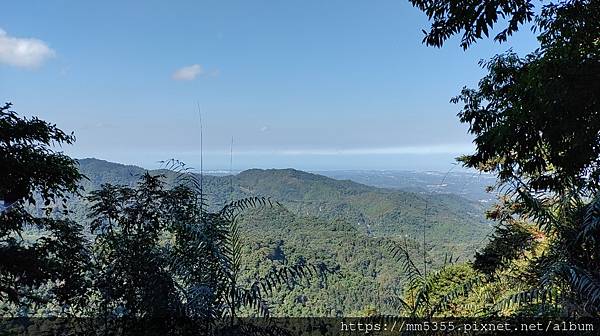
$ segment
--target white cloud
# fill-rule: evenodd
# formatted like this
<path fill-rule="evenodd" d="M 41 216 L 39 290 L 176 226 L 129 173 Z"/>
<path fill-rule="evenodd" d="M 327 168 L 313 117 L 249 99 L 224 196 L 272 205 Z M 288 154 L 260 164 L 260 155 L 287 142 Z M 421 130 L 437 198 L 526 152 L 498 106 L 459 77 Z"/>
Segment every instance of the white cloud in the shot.
<path fill-rule="evenodd" d="M 172 79 L 177 80 L 183 80 L 188 81 L 193 80 L 198 76 L 204 74 L 204 70 L 202 66 L 198 64 L 194 64 L 192 65 L 183 67 L 175 71 L 172 75 Z"/>
<path fill-rule="evenodd" d="M 50 48 L 46 43 L 38 39 L 30 38 L 20 38 L 9 36 L 6 31 L 0 29 L 0 63 L 8 64 L 12 66 L 28 68 L 35 68 L 40 66 L 49 58 L 55 56 L 55 51 Z"/>

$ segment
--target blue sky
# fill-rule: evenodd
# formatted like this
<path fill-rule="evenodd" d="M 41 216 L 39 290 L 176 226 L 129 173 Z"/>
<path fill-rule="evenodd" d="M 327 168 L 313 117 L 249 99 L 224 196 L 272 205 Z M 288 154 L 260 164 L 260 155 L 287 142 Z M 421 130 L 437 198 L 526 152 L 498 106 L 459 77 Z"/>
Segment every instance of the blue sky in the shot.
<path fill-rule="evenodd" d="M 428 27 L 426 16 L 405 1 L 238 1 L 15 1 L 4 3 L 0 16 L 0 100 L 13 102 L 16 111 L 26 116 L 36 115 L 76 134 L 78 143 L 63 150 L 76 157 L 94 157 L 153 168 L 160 159 L 177 158 L 197 166 L 199 145 L 199 123 L 196 104 L 200 103 L 204 124 L 205 168 L 210 169 L 229 168 L 230 138 L 234 137 L 234 170 L 256 167 L 291 167 L 309 170 L 338 169 L 393 169 L 444 170 L 453 163 L 452 157 L 471 151 L 471 138 L 455 116 L 459 108 L 448 102 L 464 85 L 473 86 L 484 73 L 476 63 L 511 48 L 523 54 L 536 48 L 534 36 L 527 28 L 503 45 L 484 40 L 465 52 L 452 39 L 441 50 L 423 45 L 421 30 Z"/>

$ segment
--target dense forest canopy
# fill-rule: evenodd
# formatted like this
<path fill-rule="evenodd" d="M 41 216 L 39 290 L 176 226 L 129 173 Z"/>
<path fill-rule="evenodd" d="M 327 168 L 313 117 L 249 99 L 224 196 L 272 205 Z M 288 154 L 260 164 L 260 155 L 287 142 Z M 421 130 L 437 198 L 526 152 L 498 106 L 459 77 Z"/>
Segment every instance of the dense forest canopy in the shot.
<path fill-rule="evenodd" d="M 55 149 L 76 139 L 49 122 L 20 116 L 7 104 L 0 108 L 0 200 L 0 310 L 7 317 L 100 316 L 105 319 L 170 317 L 200 322 L 204 328 L 212 328 L 218 319 L 233 322 L 236 316 L 329 316 L 386 314 L 428 318 L 444 316 L 501 316 L 600 317 L 600 71 L 600 2 L 595 0 L 534 3 L 528 0 L 434 1 L 409 0 L 432 20 L 423 42 L 440 48 L 452 35 L 461 35 L 461 47 L 465 49 L 495 31 L 494 41 L 503 42 L 524 25 L 532 25 L 538 36 L 539 47 L 525 56 L 509 51 L 481 63 L 487 73 L 474 88 L 464 88 L 451 102 L 459 105 L 459 121 L 468 125 L 476 147 L 475 152 L 457 159 L 466 167 L 498 176 L 494 188 L 499 201 L 485 213 L 496 223 L 486 242 L 487 224 L 480 206 L 458 196 L 381 189 L 294 170 L 247 170 L 236 176 L 206 177 L 193 174 L 177 161 L 169 161 L 164 170 L 151 172 L 94 160 L 76 160 Z M 164 319 L 166 325 L 177 320 Z"/>
<path fill-rule="evenodd" d="M 395 240 L 407 245 L 411 255 L 420 259 L 418 266 L 422 268 L 422 245 L 416 241 L 421 238 L 423 225 L 427 225 L 427 264 L 429 268 L 436 268 L 443 264 L 444 256 L 466 261 L 485 243 L 485 237 L 490 231 L 489 222 L 483 218 L 483 206 L 454 195 L 430 194 L 375 188 L 348 181 L 341 181 L 292 169 L 252 169 L 233 176 L 204 176 L 204 192 L 209 210 L 217 210 L 230 199 L 246 198 L 261 195 L 278 201 L 282 207 L 249 212 L 240 217 L 239 228 L 244 237 L 243 276 L 249 277 L 266 272 L 270 267 L 303 259 L 315 263 L 322 263 L 340 270 L 329 284 L 311 283 L 277 293 L 273 310 L 278 316 L 321 316 L 357 314 L 368 307 L 378 307 L 379 311 L 394 315 L 394 308 L 384 302 L 386 297 L 401 288 L 407 278 L 388 247 Z M 144 174 L 144 169 L 93 159 L 81 159 L 80 170 L 89 178 L 83 183 L 85 190 L 92 191 L 109 181 L 115 181 L 128 186 L 135 186 L 138 178 Z M 74 216 L 85 223 L 85 202 L 74 202 Z M 150 174 L 165 174 L 167 183 L 176 179 L 176 173 L 158 169 Z"/>

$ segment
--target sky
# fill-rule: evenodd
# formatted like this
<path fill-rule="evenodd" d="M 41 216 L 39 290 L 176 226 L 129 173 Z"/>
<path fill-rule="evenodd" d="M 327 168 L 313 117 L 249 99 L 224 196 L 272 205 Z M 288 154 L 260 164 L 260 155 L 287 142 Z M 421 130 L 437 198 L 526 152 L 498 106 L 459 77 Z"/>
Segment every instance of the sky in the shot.
<path fill-rule="evenodd" d="M 76 134 L 77 143 L 60 149 L 77 158 L 92 157 L 151 168 L 159 167 L 158 161 L 176 158 L 195 168 L 199 166 L 201 115 L 203 127 L 204 169 L 293 168 L 311 170 L 363 169 L 404 170 L 446 170 L 454 164 L 453 157 L 473 151 L 472 138 L 456 116 L 459 107 L 448 102 L 464 85 L 473 87 L 484 74 L 477 62 L 510 49 L 522 54 L 536 48 L 535 36 L 526 28 L 502 45 L 486 39 L 464 52 L 454 38 L 439 49 L 421 43 L 428 22 L 425 15 L 406 1 L 305 0 L 301 1 L 74 1 L 19 1 L 4 2 L 0 17 L 0 100 L 14 103 L 13 109 L 23 116 L 37 116 Z"/>

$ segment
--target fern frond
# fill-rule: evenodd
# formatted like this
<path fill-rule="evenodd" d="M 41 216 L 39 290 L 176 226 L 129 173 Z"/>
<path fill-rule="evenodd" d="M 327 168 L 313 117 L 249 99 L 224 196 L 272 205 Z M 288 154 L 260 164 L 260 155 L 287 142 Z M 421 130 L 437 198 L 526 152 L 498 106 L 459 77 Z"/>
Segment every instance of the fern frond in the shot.
<path fill-rule="evenodd" d="M 326 277 L 327 274 L 335 273 L 323 264 L 308 264 L 300 263 L 292 266 L 285 265 L 278 268 L 272 269 L 264 276 L 254 281 L 250 287 L 252 291 L 256 292 L 260 295 L 265 295 L 272 294 L 273 290 L 284 284 L 292 284 L 297 281 L 310 278 L 310 277 L 321 276 Z"/>
<path fill-rule="evenodd" d="M 513 294 L 501 300 L 494 305 L 495 309 L 502 310 L 508 309 L 512 307 L 522 307 L 528 305 L 539 303 L 543 306 L 551 304 L 557 302 L 558 297 L 556 289 L 551 287 L 543 289 L 535 288 L 522 291 Z"/>
<path fill-rule="evenodd" d="M 588 206 L 585 213 L 582 225 L 581 231 L 578 236 L 578 241 L 583 241 L 586 239 L 594 239 L 600 229 L 600 197 L 596 197 Z"/>
<path fill-rule="evenodd" d="M 243 288 L 237 288 L 237 297 L 239 298 L 240 302 L 244 306 L 249 307 L 258 313 L 259 316 L 266 317 L 270 317 L 270 309 L 269 305 L 267 301 L 263 299 L 261 295 L 257 295 L 257 293 Z"/>
<path fill-rule="evenodd" d="M 556 215 L 549 210 L 549 207 L 545 199 L 540 199 L 532 195 L 533 194 L 523 187 L 517 187 L 514 192 L 519 202 L 523 204 L 525 209 L 527 209 L 527 216 L 533 221 L 543 230 L 548 233 L 553 229 L 557 227 L 560 223 Z"/>
<path fill-rule="evenodd" d="M 423 282 L 423 276 L 417 266 L 415 265 L 406 248 L 399 243 L 394 241 L 388 241 L 388 249 L 392 256 L 396 261 L 400 262 L 402 267 L 408 278 L 409 286 L 414 287 Z"/>
<path fill-rule="evenodd" d="M 579 296 L 586 298 L 587 305 L 598 307 L 600 306 L 600 281 L 594 278 L 590 273 L 575 267 L 569 267 L 569 283 L 573 290 L 577 292 Z"/>
<path fill-rule="evenodd" d="M 392 308 L 393 310 L 398 312 L 403 311 L 408 311 L 412 310 L 412 308 L 405 300 L 398 296 L 393 296 L 395 297 L 389 297 L 384 299 L 384 303 Z"/>
<path fill-rule="evenodd" d="M 220 210 L 219 214 L 227 220 L 233 220 L 237 214 L 246 210 L 262 206 L 267 206 L 271 207 L 276 206 L 282 206 L 279 202 L 273 201 L 268 197 L 263 197 L 253 196 L 233 201 L 226 205 Z"/>
<path fill-rule="evenodd" d="M 471 293 L 473 289 L 477 287 L 484 286 L 487 282 L 487 278 L 483 276 L 476 276 L 463 283 L 459 284 L 455 286 L 446 294 L 439 299 L 436 304 L 432 307 L 431 312 L 431 316 L 447 308 L 448 304 L 460 297 L 466 297 Z"/>

